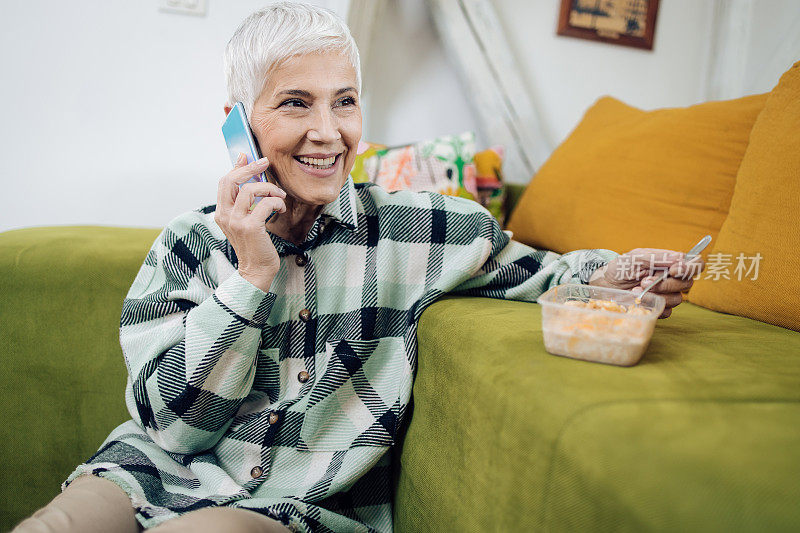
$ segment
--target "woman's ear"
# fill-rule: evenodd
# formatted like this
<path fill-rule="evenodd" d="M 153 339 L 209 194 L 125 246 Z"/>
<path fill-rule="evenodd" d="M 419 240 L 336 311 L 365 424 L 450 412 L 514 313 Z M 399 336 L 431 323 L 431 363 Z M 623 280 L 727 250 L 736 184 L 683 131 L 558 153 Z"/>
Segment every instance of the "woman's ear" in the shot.
<path fill-rule="evenodd" d="M 232 108 L 232 107 L 226 104 L 225 106 L 224 104 L 224 110 L 226 118 L 227 116 Z"/>

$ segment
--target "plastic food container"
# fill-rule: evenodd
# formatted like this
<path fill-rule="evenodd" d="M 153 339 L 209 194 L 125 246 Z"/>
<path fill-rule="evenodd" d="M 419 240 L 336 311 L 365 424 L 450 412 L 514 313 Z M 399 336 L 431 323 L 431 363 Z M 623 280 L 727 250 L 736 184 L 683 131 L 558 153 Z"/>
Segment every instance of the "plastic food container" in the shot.
<path fill-rule="evenodd" d="M 658 317 L 665 307 L 664 297 L 647 292 L 635 307 L 635 295 L 629 291 L 596 287 L 578 284 L 566 284 L 552 288 L 537 299 L 542 306 L 542 325 L 545 348 L 549 353 L 578 359 L 622 366 L 631 366 L 638 363 L 645 351 L 652 335 Z"/>

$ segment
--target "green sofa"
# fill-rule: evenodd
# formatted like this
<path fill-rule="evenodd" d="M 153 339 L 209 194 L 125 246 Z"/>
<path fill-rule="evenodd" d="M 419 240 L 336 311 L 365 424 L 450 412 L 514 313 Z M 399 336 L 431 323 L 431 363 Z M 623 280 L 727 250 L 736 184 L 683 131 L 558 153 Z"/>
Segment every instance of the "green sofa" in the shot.
<path fill-rule="evenodd" d="M 415 384 L 413 413 L 396 457 L 396 531 L 787 531 L 800 529 L 800 333 L 683 303 L 669 320 L 660 321 L 642 363 L 628 369 L 551 356 L 543 348 L 538 304 L 462 297 L 445 297 L 423 313 L 418 333 L 419 367 Z M 58 494 L 61 481 L 96 449 L 112 428 L 129 418 L 123 399 L 126 372 L 118 340 L 118 321 L 122 301 L 158 230 L 105 227 L 45 227 L 0 233 L 0 342 L 5 369 L 0 378 L 3 423 L 1 429 L 0 530 L 5 531 Z"/>

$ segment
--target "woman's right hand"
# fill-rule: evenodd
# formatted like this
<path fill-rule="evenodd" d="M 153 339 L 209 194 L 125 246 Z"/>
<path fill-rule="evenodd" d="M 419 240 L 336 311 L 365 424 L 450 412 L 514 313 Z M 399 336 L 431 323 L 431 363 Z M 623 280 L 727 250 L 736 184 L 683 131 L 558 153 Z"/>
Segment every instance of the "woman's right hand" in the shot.
<path fill-rule="evenodd" d="M 232 170 L 219 180 L 218 199 L 214 218 L 235 250 L 238 260 L 238 271 L 242 277 L 266 293 L 279 269 L 279 256 L 266 230 L 265 221 L 274 210 L 283 213 L 287 210 L 284 200 L 286 193 L 274 184 L 267 182 L 248 183 L 239 188 L 240 184 L 247 182 L 251 177 L 266 170 L 270 163 L 265 157 L 247 165 L 245 154 L 240 154 L 238 161 Z M 250 212 L 250 208 L 256 196 L 263 197 Z"/>

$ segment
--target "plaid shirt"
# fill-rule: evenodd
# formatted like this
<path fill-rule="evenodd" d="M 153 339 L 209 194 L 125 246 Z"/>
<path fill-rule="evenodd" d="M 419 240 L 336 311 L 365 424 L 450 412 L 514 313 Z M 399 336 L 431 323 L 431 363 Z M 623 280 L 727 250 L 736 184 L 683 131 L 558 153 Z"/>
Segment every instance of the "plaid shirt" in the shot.
<path fill-rule="evenodd" d="M 416 327 L 422 311 L 444 293 L 533 301 L 550 286 L 567 282 L 586 282 L 593 271 L 616 255 L 606 250 L 584 250 L 561 256 L 513 242 L 486 210 L 473 201 L 431 193 L 388 192 L 371 184 L 354 185 L 349 177 L 337 200 L 325 206 L 301 246 L 269 234 L 280 256 L 280 268 L 267 294 L 238 275 L 236 254 L 214 220 L 214 205 L 178 216 L 164 229 L 149 252 L 122 306 L 120 339 L 128 372 L 126 403 L 132 419 L 115 428 L 97 452 L 66 479 L 62 489 L 79 475 L 90 473 L 115 481 L 130 495 L 139 521 L 147 528 L 191 510 L 209 506 L 243 507 L 268 515 L 299 531 L 391 531 L 391 450 L 409 404 L 416 365 Z"/>

